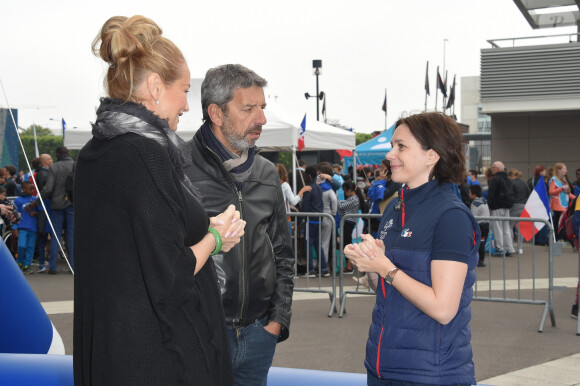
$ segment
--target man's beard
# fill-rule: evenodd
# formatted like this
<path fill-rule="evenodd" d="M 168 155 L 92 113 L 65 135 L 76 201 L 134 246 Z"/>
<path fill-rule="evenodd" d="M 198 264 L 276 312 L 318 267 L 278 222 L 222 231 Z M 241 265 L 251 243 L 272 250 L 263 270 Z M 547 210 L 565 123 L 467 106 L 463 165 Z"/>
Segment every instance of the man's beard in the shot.
<path fill-rule="evenodd" d="M 246 139 L 246 136 L 251 132 L 259 131 L 261 133 L 262 129 L 262 125 L 256 125 L 251 127 L 244 131 L 242 135 L 238 134 L 235 129 L 232 125 L 230 119 L 226 114 L 224 124 L 221 128 L 222 133 L 227 141 L 231 148 L 237 151 L 242 152 L 246 149 L 254 146 L 256 141 L 255 139 Z"/>

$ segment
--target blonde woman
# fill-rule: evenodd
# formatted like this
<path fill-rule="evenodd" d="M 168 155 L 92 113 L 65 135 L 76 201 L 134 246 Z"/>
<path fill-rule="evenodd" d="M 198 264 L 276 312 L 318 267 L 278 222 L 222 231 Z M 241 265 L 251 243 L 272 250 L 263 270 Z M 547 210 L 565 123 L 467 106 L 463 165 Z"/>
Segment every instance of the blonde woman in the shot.
<path fill-rule="evenodd" d="M 109 18 L 93 43 L 93 51 L 108 64 L 105 86 L 108 96 L 102 99 L 93 128 L 93 137 L 79 153 L 75 173 L 75 275 L 74 344 L 73 353 L 75 385 L 175 385 L 179 384 L 228 385 L 233 383 L 229 346 L 216 273 L 211 255 L 231 249 L 243 237 L 245 224 L 232 206 L 215 218 L 209 219 L 198 198 L 199 194 L 182 170 L 190 152 L 183 153 L 184 144 L 175 133 L 181 115 L 189 110 L 186 94 L 189 88 L 190 72 L 181 51 L 162 34 L 162 30 L 153 21 L 142 16 L 124 17 Z"/>

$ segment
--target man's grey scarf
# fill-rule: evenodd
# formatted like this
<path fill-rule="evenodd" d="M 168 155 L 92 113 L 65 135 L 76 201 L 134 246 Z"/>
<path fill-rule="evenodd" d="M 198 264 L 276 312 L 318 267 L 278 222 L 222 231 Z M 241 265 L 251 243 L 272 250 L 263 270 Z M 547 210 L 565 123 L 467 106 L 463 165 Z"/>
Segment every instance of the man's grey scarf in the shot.
<path fill-rule="evenodd" d="M 256 147 L 251 147 L 243 150 L 240 156 L 233 153 L 223 144 L 219 141 L 213 132 L 209 120 L 200 127 L 201 133 L 207 146 L 217 154 L 226 169 L 233 178 L 238 190 L 241 190 L 244 182 L 251 174 L 254 161 L 254 156 L 256 152 Z"/>
<path fill-rule="evenodd" d="M 110 139 L 123 134 L 132 133 L 155 140 L 166 149 L 180 180 L 188 191 L 195 197 L 199 199 L 201 195 L 184 173 L 184 168 L 192 164 L 189 146 L 170 128 L 167 121 L 158 117 L 141 104 L 108 98 L 102 98 L 100 106 L 97 111 L 97 120 L 92 126 L 92 133 L 95 138 L 102 140 Z"/>

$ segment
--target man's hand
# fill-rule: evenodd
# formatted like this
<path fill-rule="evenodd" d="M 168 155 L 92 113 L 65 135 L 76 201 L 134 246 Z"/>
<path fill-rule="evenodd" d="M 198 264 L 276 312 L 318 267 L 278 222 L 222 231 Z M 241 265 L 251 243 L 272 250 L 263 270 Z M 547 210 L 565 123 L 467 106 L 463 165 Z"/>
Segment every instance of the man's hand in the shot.
<path fill-rule="evenodd" d="M 1 214 L 5 216 L 9 216 L 12 215 L 12 209 L 11 207 L 4 204 L 0 204 L 0 208 Z"/>
<path fill-rule="evenodd" d="M 264 327 L 265 330 L 274 335 L 275 335 L 279 336 L 281 332 L 282 326 L 279 322 L 269 321 L 267 325 L 267 326 Z"/>

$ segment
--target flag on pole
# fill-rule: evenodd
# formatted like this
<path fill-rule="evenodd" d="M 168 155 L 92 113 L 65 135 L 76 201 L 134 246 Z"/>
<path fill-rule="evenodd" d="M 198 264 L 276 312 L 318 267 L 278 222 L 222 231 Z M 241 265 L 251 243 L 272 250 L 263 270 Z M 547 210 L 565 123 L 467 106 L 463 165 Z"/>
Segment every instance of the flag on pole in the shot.
<path fill-rule="evenodd" d="M 430 88 L 428 72 L 429 66 L 429 62 L 427 61 L 426 69 L 425 82 L 425 88 L 426 94 L 430 96 Z"/>
<path fill-rule="evenodd" d="M 301 124 L 300 127 L 298 141 L 298 150 L 301 151 L 305 146 L 305 139 L 306 119 L 306 114 L 305 114 Z"/>
<path fill-rule="evenodd" d="M 453 83 L 451 87 L 450 93 L 447 105 L 446 105 L 445 109 L 449 109 L 454 104 L 455 96 L 455 91 L 456 83 L 455 74 L 454 77 Z"/>
<path fill-rule="evenodd" d="M 352 150 L 344 149 L 338 149 L 336 150 L 339 155 L 341 160 L 344 158 L 342 157 L 352 157 L 353 153 L 353 151 Z"/>
<path fill-rule="evenodd" d="M 63 117 L 62 120 L 62 131 L 63 143 L 64 145 L 65 134 L 66 128 L 67 126 L 65 121 Z"/>
<path fill-rule="evenodd" d="M 527 201 L 523 210 L 519 218 L 537 218 L 549 220 L 550 214 L 549 202 L 545 184 L 543 179 L 539 179 L 535 187 Z M 536 234 L 546 225 L 542 222 L 520 222 L 520 232 L 526 241 L 530 241 L 533 237 Z"/>
<path fill-rule="evenodd" d="M 387 108 L 387 98 L 386 89 L 385 91 L 385 96 L 384 101 L 382 107 L 382 112 L 383 110 L 386 114 Z"/>
<path fill-rule="evenodd" d="M 37 140 L 36 125 L 33 125 L 33 135 L 34 139 L 35 153 L 35 157 L 39 158 L 39 153 Z"/>
<path fill-rule="evenodd" d="M 322 113 L 322 114 L 326 120 L 326 93 L 323 100 Z"/>
<path fill-rule="evenodd" d="M 439 72 L 439 67 L 437 70 L 437 79 L 438 87 L 441 91 L 444 97 L 447 98 L 447 94 L 446 85 L 444 81 L 443 81 Z"/>

